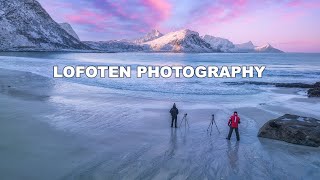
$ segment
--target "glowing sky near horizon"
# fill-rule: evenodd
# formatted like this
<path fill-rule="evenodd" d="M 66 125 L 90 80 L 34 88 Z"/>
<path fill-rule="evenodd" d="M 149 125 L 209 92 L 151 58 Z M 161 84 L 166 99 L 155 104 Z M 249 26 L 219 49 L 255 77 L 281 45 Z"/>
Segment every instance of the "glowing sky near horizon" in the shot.
<path fill-rule="evenodd" d="M 198 32 L 202 35 L 208 34 L 229 39 L 235 43 L 243 43 L 251 40 L 255 45 L 262 45 L 266 43 L 270 43 L 275 47 L 288 52 L 320 52 L 320 0 L 270 0 L 266 1 L 262 0 L 203 0 L 199 1 L 191 0 L 132 0 L 130 1 L 122 0 L 39 0 L 42 6 L 46 9 L 53 19 L 59 22 L 69 22 L 82 40 L 88 40 L 101 41 L 113 39 L 132 39 L 143 35 L 153 29 L 157 29 L 164 33 L 176 30 L 187 28 Z"/>

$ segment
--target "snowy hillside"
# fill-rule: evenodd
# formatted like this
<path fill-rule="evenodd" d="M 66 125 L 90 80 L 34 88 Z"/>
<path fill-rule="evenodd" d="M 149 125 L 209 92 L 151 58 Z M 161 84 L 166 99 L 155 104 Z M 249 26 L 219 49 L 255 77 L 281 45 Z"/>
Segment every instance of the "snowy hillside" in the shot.
<path fill-rule="evenodd" d="M 140 44 L 150 41 L 151 41 L 160 37 L 164 35 L 157 30 L 152 30 L 152 31 L 148 33 L 144 36 L 133 41 L 133 43 Z"/>
<path fill-rule="evenodd" d="M 70 24 L 66 23 L 59 23 L 59 24 L 61 27 L 62 28 L 66 31 L 72 36 L 78 40 L 80 41 L 80 39 Z"/>
<path fill-rule="evenodd" d="M 267 44 L 262 46 L 256 47 L 253 49 L 257 52 L 273 53 L 282 53 L 284 52 L 280 50 L 273 47 L 269 44 Z"/>
<path fill-rule="evenodd" d="M 150 41 L 143 44 L 148 45 L 149 45 L 151 50 L 158 52 L 198 52 L 196 53 L 205 52 L 214 52 L 217 50 L 213 50 L 210 45 L 202 39 L 199 35 L 199 33 L 186 29 L 178 31 L 172 32 L 171 32 L 163 36 L 152 41 Z"/>
<path fill-rule="evenodd" d="M 84 41 L 83 43 L 95 50 L 110 52 L 130 52 L 147 51 L 148 49 L 148 47 L 143 46 L 128 42 L 126 41 L 112 40 L 110 41 L 101 41 L 97 42 L 91 41 Z"/>
<path fill-rule="evenodd" d="M 218 50 L 220 52 L 233 52 L 235 47 L 235 46 L 232 42 L 227 39 L 222 38 L 218 37 L 215 37 L 210 35 L 206 35 L 201 38 L 211 45 L 212 48 Z"/>
<path fill-rule="evenodd" d="M 255 45 L 250 41 L 245 43 L 240 44 L 236 44 L 235 47 L 237 52 L 252 52 L 254 51 Z"/>
<path fill-rule="evenodd" d="M 268 44 L 261 46 L 255 46 L 250 40 L 249 42 L 241 44 L 236 44 L 235 47 L 235 52 L 249 52 L 266 53 L 282 53 L 284 52 L 280 50 L 273 47 L 269 44 Z"/>
<path fill-rule="evenodd" d="M 73 49 L 88 49 L 88 47 L 62 29 L 58 23 L 56 23 L 37 1 L 33 0 L 0 0 L 0 51 L 13 50 L 50 50 Z"/>

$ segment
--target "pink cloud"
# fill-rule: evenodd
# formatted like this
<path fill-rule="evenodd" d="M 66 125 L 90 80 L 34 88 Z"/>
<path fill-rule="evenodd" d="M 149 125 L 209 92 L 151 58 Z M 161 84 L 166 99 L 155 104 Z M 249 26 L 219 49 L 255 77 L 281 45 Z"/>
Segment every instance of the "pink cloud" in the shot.
<path fill-rule="evenodd" d="M 121 1 L 99 0 L 92 1 L 92 2 L 96 10 L 109 13 L 116 19 L 120 28 L 129 29 L 134 30 L 140 32 L 145 32 L 155 27 L 157 27 L 164 21 L 170 17 L 171 6 L 169 2 L 165 0 L 160 1 L 156 0 L 147 0 L 129 1 L 119 0 Z"/>
<path fill-rule="evenodd" d="M 231 21 L 236 18 L 240 17 L 245 13 L 247 12 L 247 1 L 245 0 L 219 0 L 221 1 L 216 1 L 216 3 L 212 3 L 211 1 L 207 3 L 202 4 L 204 5 L 192 12 L 190 23 L 185 26 L 192 27 L 199 27 L 206 28 L 210 27 L 212 28 L 219 25 L 221 23 Z"/>
<path fill-rule="evenodd" d="M 104 29 L 106 25 L 105 23 L 111 16 L 107 14 L 101 14 L 94 11 L 90 11 L 85 9 L 82 9 L 73 14 L 69 14 L 65 15 L 65 17 L 66 21 L 72 23 L 72 24 L 87 25 L 91 25 L 98 31 L 100 31 Z"/>
<path fill-rule="evenodd" d="M 288 7 L 295 8 L 319 8 L 320 6 L 320 1 L 307 1 L 297 0 L 293 0 L 287 3 Z"/>
<path fill-rule="evenodd" d="M 72 14 L 65 16 L 67 20 L 73 22 L 81 24 L 87 24 L 94 23 L 96 21 L 105 21 L 107 16 L 103 15 L 100 15 L 100 14 L 93 11 L 83 10 L 81 10 L 76 13 L 77 14 Z"/>
<path fill-rule="evenodd" d="M 143 0 L 142 3 L 146 6 L 150 8 L 151 10 L 156 11 L 156 13 L 160 16 L 158 16 L 161 20 L 165 20 L 165 19 L 169 18 L 169 17 L 171 13 L 172 6 L 171 5 L 168 1 L 154 0 Z"/>
<path fill-rule="evenodd" d="M 288 21 L 294 21 L 303 16 L 307 14 L 308 14 L 308 10 L 316 9 L 320 7 L 320 1 L 305 1 L 297 0 L 293 0 L 284 5 L 288 7 L 287 11 L 283 12 L 283 10 L 279 10 L 279 14 L 283 14 L 282 15 L 283 20 Z"/>
<path fill-rule="evenodd" d="M 126 31 L 130 34 L 134 31 L 144 33 L 151 30 L 152 28 L 159 27 L 163 21 L 169 19 L 171 12 L 171 4 L 166 0 L 140 0 L 132 1 L 120 0 L 116 1 L 112 0 L 58 0 L 54 1 L 46 0 L 40 0 L 46 9 L 50 11 L 54 18 L 59 21 L 65 21 L 82 27 L 91 31 L 101 31 L 105 30 L 106 33 L 116 33 Z"/>

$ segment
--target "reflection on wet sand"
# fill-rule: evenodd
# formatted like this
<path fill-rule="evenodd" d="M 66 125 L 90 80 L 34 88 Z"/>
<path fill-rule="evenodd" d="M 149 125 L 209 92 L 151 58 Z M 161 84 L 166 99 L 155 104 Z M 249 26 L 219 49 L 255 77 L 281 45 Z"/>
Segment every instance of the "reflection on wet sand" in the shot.
<path fill-rule="evenodd" d="M 177 128 L 171 128 L 170 140 L 169 144 L 169 148 L 166 153 L 168 155 L 166 156 L 173 157 L 175 152 L 177 149 Z"/>
<path fill-rule="evenodd" d="M 239 157 L 238 155 L 239 147 L 239 141 L 238 141 L 234 143 L 233 143 L 229 141 L 227 141 L 227 145 L 228 149 L 227 150 L 227 154 L 229 162 L 230 165 L 232 170 L 235 172 L 239 171 L 238 161 Z"/>

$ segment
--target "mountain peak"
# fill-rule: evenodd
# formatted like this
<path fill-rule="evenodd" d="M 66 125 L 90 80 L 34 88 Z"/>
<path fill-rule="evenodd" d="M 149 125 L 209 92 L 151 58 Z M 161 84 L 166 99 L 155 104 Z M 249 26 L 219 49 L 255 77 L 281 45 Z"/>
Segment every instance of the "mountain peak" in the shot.
<path fill-rule="evenodd" d="M 158 37 L 162 36 L 163 35 L 160 31 L 156 29 L 152 29 L 150 33 L 149 31 L 149 34 L 152 34 Z"/>
<path fill-rule="evenodd" d="M 144 44 L 149 46 L 151 50 L 155 51 L 172 52 L 215 52 L 215 50 L 211 48 L 210 44 L 204 41 L 199 35 L 199 33 L 192 31 L 188 29 L 184 29 L 177 31 L 168 33 L 161 37 L 151 41 L 144 43 Z"/>
<path fill-rule="evenodd" d="M 195 31 L 193 31 L 189 29 L 184 29 L 176 31 L 173 33 L 180 33 L 186 35 L 194 34 L 195 35 L 199 35 L 199 33 Z"/>
<path fill-rule="evenodd" d="M 220 52 L 232 52 L 235 47 L 235 46 L 232 42 L 227 39 L 213 36 L 209 35 L 206 35 L 202 37 L 203 40 L 210 44 L 212 48 L 218 50 Z"/>
<path fill-rule="evenodd" d="M 63 29 L 69 34 L 78 40 L 80 40 L 78 36 L 72 27 L 69 23 L 63 22 L 65 23 L 59 23 L 59 24 L 61 27 Z"/>
<path fill-rule="evenodd" d="M 280 50 L 273 47 L 268 43 L 262 46 L 255 47 L 254 50 L 257 52 L 268 52 L 275 53 L 279 53 L 284 52 Z"/>
<path fill-rule="evenodd" d="M 246 42 L 248 43 L 243 43 L 245 44 L 254 46 L 253 42 L 251 41 Z"/>
<path fill-rule="evenodd" d="M 236 47 L 242 51 L 244 50 L 245 51 L 249 50 L 253 50 L 255 47 L 253 43 L 251 42 L 253 41 L 248 41 L 248 42 L 240 44 L 237 44 Z"/>
<path fill-rule="evenodd" d="M 271 44 L 268 43 L 264 46 L 267 47 L 272 47 Z"/>
<path fill-rule="evenodd" d="M 159 30 L 153 29 L 151 31 L 144 36 L 134 40 L 132 41 L 137 44 L 141 44 L 146 42 L 151 41 L 158 38 L 163 36 L 163 35 Z"/>

